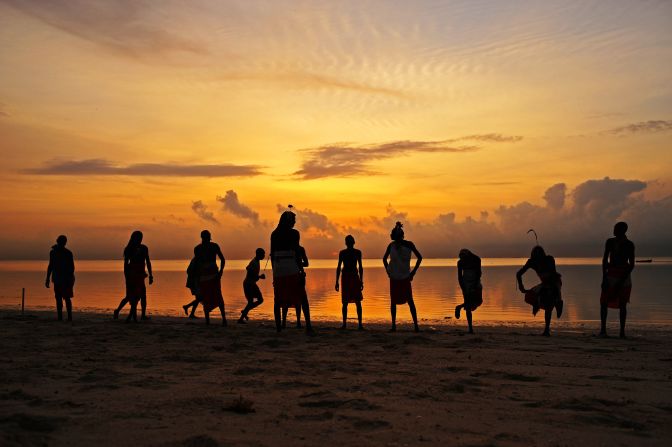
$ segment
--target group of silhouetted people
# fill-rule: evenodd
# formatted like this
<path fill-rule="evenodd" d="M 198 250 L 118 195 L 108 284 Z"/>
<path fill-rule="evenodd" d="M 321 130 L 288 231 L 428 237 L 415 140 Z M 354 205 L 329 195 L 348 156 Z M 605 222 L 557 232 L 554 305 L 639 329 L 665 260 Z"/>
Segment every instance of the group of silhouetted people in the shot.
<path fill-rule="evenodd" d="M 311 323 L 305 269 L 310 264 L 305 250 L 300 244 L 300 232 L 295 229 L 296 215 L 292 210 L 282 212 L 279 223 L 270 236 L 270 259 L 272 266 L 274 300 L 273 309 L 276 328 L 279 333 L 285 328 L 289 308 L 296 309 L 297 327 L 302 327 L 301 320 L 302 315 L 307 333 L 314 334 Z M 624 221 L 614 226 L 614 237 L 607 240 L 602 262 L 603 278 L 601 288 L 600 306 L 601 324 L 600 336 L 606 336 L 606 320 L 609 307 L 620 309 L 620 336 L 625 338 L 625 324 L 632 285 L 630 276 L 635 264 L 635 247 L 626 235 L 628 227 Z M 183 307 L 185 314 L 194 319 L 199 303 L 203 308 L 206 324 L 210 322 L 210 313 L 218 307 L 223 325 L 227 325 L 221 280 L 225 265 L 225 259 L 218 244 L 212 242 L 210 232 L 205 230 L 201 232 L 201 243 L 194 248 L 194 255 L 188 266 L 186 286 L 195 298 Z M 559 319 L 563 313 L 562 281 L 553 258 L 538 244 L 532 249 L 530 257 L 516 275 L 518 287 L 526 302 L 531 305 L 533 316 L 543 309 L 545 324 L 543 336 L 549 336 L 553 310 Z M 398 221 L 390 233 L 391 241 L 382 258 L 390 283 L 391 332 L 396 331 L 396 305 L 408 304 L 416 332 L 419 331 L 417 313 L 413 297 L 412 282 L 424 258 L 413 242 L 406 240 L 402 224 Z M 148 247 L 142 244 L 143 233 L 134 230 L 123 253 L 126 294 L 112 314 L 116 320 L 125 305 L 130 304 L 130 310 L 125 321 L 137 321 L 137 304 L 141 304 L 141 320 L 148 320 L 145 279 L 149 277 L 149 284 L 154 283 Z M 346 328 L 348 305 L 353 302 L 356 306 L 359 330 L 363 330 L 362 317 L 363 283 L 364 273 L 361 251 L 355 248 L 355 238 L 349 234 L 345 239 L 346 248 L 340 251 L 337 264 L 335 290 L 341 292 L 342 308 L 342 329 Z M 46 287 L 53 283 L 59 321 L 63 319 L 62 308 L 65 301 L 68 321 L 72 319 L 72 298 L 75 279 L 73 253 L 66 248 L 67 238 L 61 234 L 51 250 L 47 272 Z M 469 333 L 473 333 L 472 313 L 483 303 L 483 295 L 481 258 L 467 248 L 460 250 L 457 265 L 457 274 L 464 301 L 455 308 L 455 317 L 459 319 L 463 310 L 467 318 Z M 237 322 L 245 325 L 251 311 L 262 304 L 264 300 L 257 282 L 266 277 L 261 271 L 261 261 L 267 256 L 263 248 L 257 248 L 253 259 L 247 265 L 242 287 L 247 303 Z M 528 290 L 523 283 L 523 276 L 530 268 L 538 275 L 540 283 Z M 414 255 L 416 264 L 411 269 L 411 260 Z"/>

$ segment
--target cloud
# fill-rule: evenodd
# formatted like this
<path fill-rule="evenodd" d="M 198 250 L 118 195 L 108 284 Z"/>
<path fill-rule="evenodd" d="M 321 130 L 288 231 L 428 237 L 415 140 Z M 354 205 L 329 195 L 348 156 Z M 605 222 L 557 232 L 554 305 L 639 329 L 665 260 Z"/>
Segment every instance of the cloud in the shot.
<path fill-rule="evenodd" d="M 304 231 L 308 232 L 309 237 L 330 239 L 338 235 L 340 231 L 339 227 L 329 219 L 326 215 L 307 208 L 302 209 L 294 208 L 293 210 L 296 215 L 296 227 Z M 276 203 L 276 209 L 279 214 L 286 210 L 285 206 Z"/>
<path fill-rule="evenodd" d="M 203 220 L 219 224 L 218 220 L 214 216 L 212 212 L 207 210 L 207 206 L 200 200 L 199 200 L 192 203 L 192 210 Z"/>
<path fill-rule="evenodd" d="M 547 204 L 549 208 L 557 210 L 563 208 L 565 202 L 567 185 L 563 183 L 558 183 L 547 189 L 543 197 Z"/>
<path fill-rule="evenodd" d="M 634 135 L 650 133 L 657 133 L 661 132 L 672 131 L 672 120 L 649 120 L 617 127 L 605 131 L 604 133 L 623 136 L 626 135 Z"/>
<path fill-rule="evenodd" d="M 419 141 L 403 140 L 373 145 L 359 146 L 343 143 L 323 146 L 300 151 L 307 155 L 300 168 L 293 174 L 304 179 L 315 179 L 327 177 L 346 177 L 365 174 L 371 175 L 376 173 L 370 167 L 370 163 L 374 161 L 409 155 L 416 153 L 461 153 L 477 151 L 480 147 L 474 146 L 467 146 L 455 147 L 448 145 L 446 141 Z"/>
<path fill-rule="evenodd" d="M 249 220 L 253 224 L 260 224 L 259 214 L 248 206 L 240 202 L 237 193 L 233 190 L 228 190 L 224 197 L 218 196 L 216 200 L 222 203 L 225 210 L 241 218 Z"/>
<path fill-rule="evenodd" d="M 497 133 L 489 133 L 487 134 L 476 134 L 462 137 L 449 141 L 464 141 L 468 140 L 484 142 L 504 143 L 505 142 L 519 142 L 524 138 L 521 136 L 510 135 L 505 135 Z"/>
<path fill-rule="evenodd" d="M 201 43 L 181 36 L 171 30 L 164 29 L 172 25 L 174 29 L 180 29 L 174 24 L 159 24 L 155 15 L 150 14 L 150 2 L 127 0 L 93 1 L 89 0 L 0 0 L 20 11 L 66 33 L 91 42 L 116 54 L 131 57 L 149 57 L 160 56 L 172 53 L 207 54 L 207 48 Z"/>
<path fill-rule="evenodd" d="M 55 160 L 46 163 L 43 167 L 26 169 L 21 172 L 28 174 L 44 175 L 91 176 L 107 176 L 111 175 L 138 176 L 190 177 L 244 177 L 261 175 L 260 166 L 249 165 L 214 164 L 208 165 L 185 165 L 165 163 L 143 163 L 121 166 L 105 159 L 88 159 L 77 161 L 71 160 L 67 161 Z"/>

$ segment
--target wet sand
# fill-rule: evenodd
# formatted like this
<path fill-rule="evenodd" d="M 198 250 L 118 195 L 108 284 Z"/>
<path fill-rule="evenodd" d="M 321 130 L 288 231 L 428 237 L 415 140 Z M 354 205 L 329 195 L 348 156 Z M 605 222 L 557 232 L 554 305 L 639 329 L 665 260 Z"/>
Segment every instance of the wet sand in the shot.
<path fill-rule="evenodd" d="M 540 338 L 541 321 L 476 327 L 477 335 L 465 335 L 464 322 L 424 323 L 418 335 L 403 323 L 396 334 L 387 334 L 387 324 L 369 324 L 365 332 L 338 330 L 338 322 L 318 322 L 318 336 L 311 338 L 293 327 L 278 335 L 270 321 L 252 321 L 245 326 L 235 324 L 205 327 L 202 319 L 191 322 L 182 318 L 156 317 L 142 324 L 125 324 L 100 314 L 76 314 L 74 324 L 52 321 L 53 313 L 33 312 L 23 318 L 15 312 L 1 311 L 0 330 L 3 357 L 0 367 L 0 445 L 81 445 L 200 446 L 355 445 L 571 446 L 668 445 L 672 440 L 672 355 L 670 326 L 632 325 L 628 340 L 596 338 L 597 324 L 555 324 L 552 338 Z"/>

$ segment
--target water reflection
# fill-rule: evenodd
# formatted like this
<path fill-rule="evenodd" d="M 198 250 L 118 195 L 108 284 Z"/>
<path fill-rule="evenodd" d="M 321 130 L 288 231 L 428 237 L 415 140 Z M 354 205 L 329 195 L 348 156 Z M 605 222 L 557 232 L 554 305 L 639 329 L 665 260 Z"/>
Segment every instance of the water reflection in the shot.
<path fill-rule="evenodd" d="M 483 269 L 484 303 L 475 313 L 475 320 L 504 321 L 533 320 L 530 307 L 525 304 L 515 285 L 515 272 L 523 260 L 511 259 L 505 262 L 501 260 L 485 260 Z M 415 300 L 420 319 L 441 320 L 453 314 L 454 307 L 462 301 L 453 260 L 429 260 L 422 267 L 413 283 Z M 667 298 L 672 286 L 672 264 L 666 263 L 639 264 L 632 275 L 634 284 L 628 321 L 657 322 L 672 322 L 672 304 Z M 563 276 L 563 293 L 566 321 L 599 320 L 599 297 L 601 276 L 598 258 L 581 263 L 580 259 L 559 259 L 559 270 Z M 79 261 L 74 301 L 75 309 L 110 310 L 115 307 L 125 291 L 120 261 Z M 45 262 L 0 262 L 0 306 L 19 306 L 22 286 L 27 288 L 27 308 L 54 307 L 52 290 L 43 287 Z M 178 315 L 182 312 L 181 305 L 189 301 L 191 296 L 185 285 L 186 261 L 155 261 L 154 265 L 155 273 L 155 284 L 147 289 L 150 313 Z M 308 290 L 312 313 L 316 319 L 340 320 L 340 294 L 334 291 L 335 273 L 335 262 L 320 260 L 311 263 L 308 273 Z M 368 260 L 366 264 L 363 308 L 365 320 L 389 320 L 389 285 L 387 277 L 378 260 Z M 228 316 L 236 319 L 246 302 L 243 296 L 242 283 L 246 261 L 229 261 L 222 281 Z M 272 318 L 272 285 L 270 280 L 260 280 L 259 285 L 267 301 L 249 316 Z M 402 306 L 397 314 L 401 322 L 410 321 L 410 315 L 406 307 Z M 532 273 L 524 279 L 527 286 L 535 284 L 536 279 Z M 356 316 L 353 308 L 349 316 Z"/>

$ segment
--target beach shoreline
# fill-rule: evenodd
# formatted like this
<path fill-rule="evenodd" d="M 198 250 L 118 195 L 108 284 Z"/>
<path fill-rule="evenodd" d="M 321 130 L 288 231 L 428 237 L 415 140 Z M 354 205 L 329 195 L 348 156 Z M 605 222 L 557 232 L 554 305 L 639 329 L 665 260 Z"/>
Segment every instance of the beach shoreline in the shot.
<path fill-rule="evenodd" d="M 277 335 L 272 320 L 253 320 L 240 326 L 232 318 L 224 329 L 216 316 L 208 328 L 202 319 L 156 316 L 147 322 L 127 324 L 104 313 L 75 312 L 73 323 L 55 321 L 55 311 L 27 311 L 25 315 L 5 309 L 0 311 L 0 335 L 6 357 L 0 367 L 0 443 L 4 445 L 145 445 L 149 446 L 302 445 L 353 443 L 360 445 L 487 445 L 506 446 L 539 445 L 667 445 L 672 437 L 672 353 L 669 347 L 672 326 L 652 323 L 628 324 L 628 340 L 595 338 L 599 324 L 552 322 L 552 338 L 540 337 L 543 320 L 495 323 L 475 321 L 476 335 L 466 335 L 466 321 L 421 322 L 422 333 L 413 333 L 411 323 L 403 320 L 396 334 L 387 333 L 388 322 L 365 323 L 367 330 L 359 333 L 351 320 L 347 331 L 339 331 L 339 320 L 316 320 L 317 337 L 308 337 L 294 326 Z M 616 320 L 611 317 L 610 334 L 617 335 Z"/>

